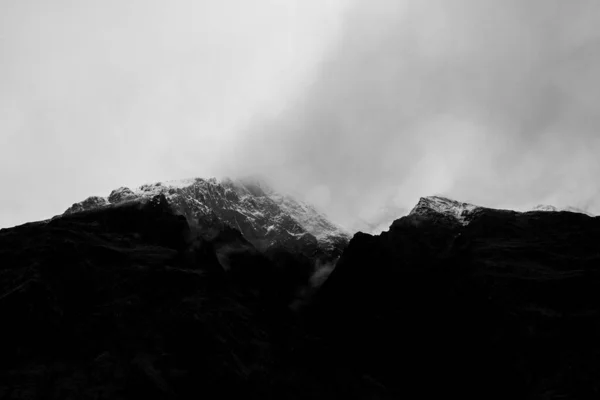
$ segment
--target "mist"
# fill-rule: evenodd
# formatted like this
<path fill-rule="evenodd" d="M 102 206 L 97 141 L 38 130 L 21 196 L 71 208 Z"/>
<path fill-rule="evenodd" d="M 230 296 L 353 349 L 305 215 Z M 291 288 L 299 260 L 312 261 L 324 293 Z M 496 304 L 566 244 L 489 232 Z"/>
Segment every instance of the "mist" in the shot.
<path fill-rule="evenodd" d="M 600 99 L 600 4 L 592 0 L 561 1 L 557 0 L 420 0 L 386 1 L 355 2 L 346 13 L 338 41 L 319 63 L 318 69 L 304 89 L 278 116 L 267 120 L 256 120 L 236 149 L 238 164 L 268 173 L 306 195 L 335 220 L 350 229 L 363 229 L 361 221 L 375 218 L 384 208 L 406 212 L 423 196 L 438 194 L 485 206 L 523 210 L 541 203 L 577 207 L 593 213 L 600 213 L 599 155 Z"/>
<path fill-rule="evenodd" d="M 234 162 L 228 154 L 251 120 L 268 118 L 301 87 L 336 35 L 341 23 L 343 3 L 338 0 L 262 0 L 254 2 L 243 0 L 107 0 L 103 1 L 83 0 L 6 0 L 0 2 L 0 228 L 59 215 L 74 203 L 92 195 L 106 196 L 114 188 L 175 179 L 232 175 Z"/>
<path fill-rule="evenodd" d="M 595 0 L 446 0 L 214 1 L 73 1 L 9 0 L 0 4 L 0 227 L 58 215 L 73 203 L 91 195 L 107 195 L 113 188 L 186 177 L 237 176 L 258 173 L 294 190 L 351 231 L 377 225 L 384 227 L 415 205 L 419 197 L 436 194 L 491 207 L 526 209 L 541 203 L 575 207 L 600 214 L 599 162 L 600 90 L 600 5 Z"/>

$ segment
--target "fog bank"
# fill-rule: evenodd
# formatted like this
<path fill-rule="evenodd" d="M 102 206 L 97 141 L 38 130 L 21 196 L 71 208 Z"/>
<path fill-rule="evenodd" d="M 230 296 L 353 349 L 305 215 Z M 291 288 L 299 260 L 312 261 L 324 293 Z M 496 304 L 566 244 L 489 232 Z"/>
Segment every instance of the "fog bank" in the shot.
<path fill-rule="evenodd" d="M 600 78 L 600 4 L 592 0 L 420 0 L 378 1 L 357 1 L 345 17 L 341 38 L 321 62 L 316 73 L 301 95 L 276 117 L 256 121 L 237 146 L 235 156 L 241 168 L 265 171 L 305 193 L 339 222 L 351 228 L 364 226 L 358 218 L 373 219 L 382 207 L 409 210 L 421 196 L 439 194 L 487 206 L 523 209 L 542 203 L 573 206 L 600 214 L 600 161 Z"/>

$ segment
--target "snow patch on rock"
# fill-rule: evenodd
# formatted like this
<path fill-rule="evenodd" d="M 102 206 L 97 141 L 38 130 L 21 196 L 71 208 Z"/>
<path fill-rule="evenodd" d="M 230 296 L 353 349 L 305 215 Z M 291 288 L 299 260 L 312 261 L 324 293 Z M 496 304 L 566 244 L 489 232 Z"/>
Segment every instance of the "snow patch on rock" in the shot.
<path fill-rule="evenodd" d="M 463 225 L 467 225 L 469 222 L 468 217 L 476 210 L 482 208 L 480 207 L 469 203 L 465 203 L 439 196 L 431 196 L 427 197 L 422 197 L 417 204 L 408 215 L 423 215 L 433 212 L 443 214 L 454 218 Z"/>
<path fill-rule="evenodd" d="M 144 184 L 132 190 L 124 187 L 113 190 L 107 198 L 95 196 L 73 205 L 64 214 L 119 204 L 126 201 L 145 201 L 163 195 L 175 212 L 183 215 L 192 223 L 217 220 L 241 231 L 246 238 L 255 244 L 274 243 L 280 242 L 285 243 L 291 240 L 305 240 L 307 235 L 314 237 L 322 249 L 340 248 L 351 238 L 350 234 L 338 226 L 329 221 L 327 217 L 312 206 L 289 195 L 276 192 L 271 186 L 257 178 L 232 179 L 227 177 L 221 180 L 215 179 L 190 178 L 186 179 Z"/>

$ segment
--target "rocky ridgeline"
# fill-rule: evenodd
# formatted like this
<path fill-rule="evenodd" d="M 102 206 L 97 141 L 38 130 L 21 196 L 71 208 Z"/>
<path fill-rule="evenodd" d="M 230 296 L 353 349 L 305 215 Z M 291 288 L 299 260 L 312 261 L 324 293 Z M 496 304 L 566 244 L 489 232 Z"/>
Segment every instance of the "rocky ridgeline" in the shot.
<path fill-rule="evenodd" d="M 269 247 L 267 232 L 276 231 L 293 238 L 311 235 L 317 242 L 331 235 L 329 222 L 316 217 L 309 206 L 278 194 L 257 182 L 196 180 L 115 190 L 108 198 L 91 198 L 52 220 L 0 230 L 0 309 L 5 340 L 0 341 L 0 398 L 13 399 L 164 399 L 227 398 L 264 399 L 390 399 L 455 397 L 465 399 L 599 399 L 600 365 L 600 217 L 551 209 L 523 212 L 485 208 L 440 197 L 423 197 L 408 215 L 396 220 L 380 235 L 356 233 L 335 265 L 324 263 L 321 271 L 331 272 L 327 278 L 310 272 L 315 260 L 284 247 Z M 308 286 L 308 281 L 323 280 L 323 284 Z M 251 240 L 267 251 L 257 251 Z"/>
<path fill-rule="evenodd" d="M 421 199 L 410 214 L 395 221 L 388 230 L 378 235 L 356 233 L 318 294 L 319 300 L 314 309 L 313 328 L 340 361 L 364 371 L 396 398 L 439 398 L 454 394 L 461 398 L 520 399 L 596 398 L 599 394 L 600 370 L 598 336 L 600 332 L 600 217 L 591 217 L 579 212 L 550 212 L 561 210 L 548 209 L 523 212 L 486 208 L 435 196 Z"/>
<path fill-rule="evenodd" d="M 284 194 L 278 193 L 262 181 L 255 179 L 234 180 L 226 178 L 221 180 L 196 178 L 186 180 L 156 183 L 143 185 L 134 190 L 124 187 L 113 190 L 107 198 L 95 196 L 75 204 L 65 211 L 65 215 L 88 210 L 119 205 L 130 202 L 143 202 L 157 196 L 164 196 L 174 212 L 185 216 L 189 224 L 205 232 L 217 229 L 224 225 L 239 230 L 258 250 L 265 251 L 274 248 L 283 248 L 300 252 L 309 256 L 318 255 L 339 256 L 350 238 L 349 234 L 331 222 L 311 205 Z"/>

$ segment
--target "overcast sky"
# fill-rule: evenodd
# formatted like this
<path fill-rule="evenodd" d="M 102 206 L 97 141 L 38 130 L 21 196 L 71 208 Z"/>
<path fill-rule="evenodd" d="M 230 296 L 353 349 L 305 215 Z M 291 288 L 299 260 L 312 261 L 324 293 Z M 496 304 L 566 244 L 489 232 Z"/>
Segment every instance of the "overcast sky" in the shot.
<path fill-rule="evenodd" d="M 114 188 L 170 179 L 262 173 L 301 192 L 340 223 L 352 229 L 359 219 L 374 219 L 382 206 L 410 209 L 422 195 L 440 194 L 488 206 L 525 208 L 541 203 L 576 206 L 600 214 L 600 4 L 595 0 L 255 0 L 152 1 L 148 0 L 1 0 L 0 9 L 0 228 L 52 216 L 90 195 L 106 195 Z"/>
<path fill-rule="evenodd" d="M 0 0 L 0 227 L 46 218 L 61 213 L 73 203 L 91 195 L 106 195 L 113 189 L 122 185 L 137 186 L 147 182 L 198 176 L 207 177 L 229 175 L 233 161 L 224 152 L 239 140 L 250 120 L 266 119 L 278 111 L 313 71 L 340 27 L 343 4 L 337 0 L 256 0 L 164 0 Z"/>

